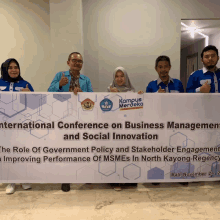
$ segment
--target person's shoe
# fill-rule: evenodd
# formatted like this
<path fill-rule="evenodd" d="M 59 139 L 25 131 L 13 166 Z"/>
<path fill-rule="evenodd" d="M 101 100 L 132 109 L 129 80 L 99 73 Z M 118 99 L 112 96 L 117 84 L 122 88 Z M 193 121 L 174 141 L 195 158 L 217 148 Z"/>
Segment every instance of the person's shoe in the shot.
<path fill-rule="evenodd" d="M 186 182 L 179 182 L 179 184 L 184 185 L 188 185 L 190 183 Z"/>
<path fill-rule="evenodd" d="M 65 192 L 71 191 L 70 190 L 70 184 L 62 184 L 61 186 L 61 190 Z"/>
<path fill-rule="evenodd" d="M 21 184 L 22 188 L 25 190 L 31 189 L 31 184 L 25 183 L 26 184 Z"/>
<path fill-rule="evenodd" d="M 110 183 L 111 187 L 113 187 L 115 191 L 121 191 L 122 190 L 121 185 L 122 184 L 116 183 Z"/>
<path fill-rule="evenodd" d="M 115 186 L 114 189 L 116 191 L 121 191 L 122 190 L 121 186 Z"/>
<path fill-rule="evenodd" d="M 6 194 L 13 194 L 15 191 L 15 185 L 13 182 L 12 184 L 8 184 L 8 186 L 6 188 Z"/>
<path fill-rule="evenodd" d="M 152 183 L 152 185 L 159 185 L 161 183 Z"/>

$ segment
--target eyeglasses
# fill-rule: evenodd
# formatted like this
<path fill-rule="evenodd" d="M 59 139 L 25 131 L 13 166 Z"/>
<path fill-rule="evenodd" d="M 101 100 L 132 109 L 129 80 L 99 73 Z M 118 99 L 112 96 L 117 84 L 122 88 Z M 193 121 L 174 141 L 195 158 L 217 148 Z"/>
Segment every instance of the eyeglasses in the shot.
<path fill-rule="evenodd" d="M 82 64 L 84 62 L 81 60 L 73 59 L 71 60 L 75 63 L 79 63 Z"/>

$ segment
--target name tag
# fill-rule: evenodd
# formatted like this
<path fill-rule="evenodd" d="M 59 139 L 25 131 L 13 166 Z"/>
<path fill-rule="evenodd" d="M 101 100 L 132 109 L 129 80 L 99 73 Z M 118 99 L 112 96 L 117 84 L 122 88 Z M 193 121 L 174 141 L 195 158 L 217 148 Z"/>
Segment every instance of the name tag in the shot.
<path fill-rule="evenodd" d="M 24 88 L 22 87 L 15 87 L 16 92 L 17 91 L 19 91 Z"/>
<path fill-rule="evenodd" d="M 170 90 L 170 93 L 179 93 L 179 91 L 177 90 Z"/>
<path fill-rule="evenodd" d="M 0 91 L 1 91 L 5 90 L 7 86 L 0 86 Z"/>
<path fill-rule="evenodd" d="M 206 81 L 208 81 L 209 86 L 211 83 L 211 79 L 206 79 L 204 80 L 200 80 L 200 84 L 202 85 L 205 84 Z"/>

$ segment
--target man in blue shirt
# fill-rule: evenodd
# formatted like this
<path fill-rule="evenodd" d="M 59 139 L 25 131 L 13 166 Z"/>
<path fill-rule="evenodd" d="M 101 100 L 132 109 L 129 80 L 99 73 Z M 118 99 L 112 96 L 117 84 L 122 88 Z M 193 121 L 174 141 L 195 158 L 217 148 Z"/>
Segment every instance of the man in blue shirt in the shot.
<path fill-rule="evenodd" d="M 170 59 L 168 56 L 159 56 L 156 60 L 155 66 L 155 70 L 156 70 L 159 76 L 160 77 L 156 80 L 150 82 L 147 87 L 146 90 L 147 93 L 157 93 L 155 92 L 162 93 L 183 93 L 184 91 L 183 86 L 180 80 L 172 78 L 169 76 L 169 72 L 171 68 L 171 64 Z"/>
<path fill-rule="evenodd" d="M 191 93 L 199 93 L 197 92 L 204 93 L 216 93 L 220 92 L 220 70 L 216 66 L 218 62 L 219 58 L 218 54 L 218 50 L 215 46 L 211 45 L 205 47 L 202 52 L 201 55 L 201 60 L 203 63 L 203 69 L 198 70 L 192 73 L 189 78 L 188 81 L 187 85 L 186 92 Z"/>
<path fill-rule="evenodd" d="M 77 94 L 77 92 L 93 92 L 93 91 L 90 79 L 86 76 L 84 75 L 80 75 L 80 70 L 82 69 L 83 61 L 82 56 L 79 52 L 74 52 L 69 55 L 67 63 L 70 68 L 69 71 L 62 71 L 57 73 L 52 82 L 48 90 L 48 92 L 74 92 L 74 94 Z"/>
<path fill-rule="evenodd" d="M 170 59 L 168 56 L 159 56 L 156 60 L 155 65 L 155 69 L 157 72 L 159 76 L 160 77 L 156 80 L 150 82 L 147 87 L 146 90 L 147 93 L 183 93 L 184 91 L 183 86 L 180 80 L 171 78 L 169 75 L 169 72 L 171 68 L 171 64 Z M 158 185 L 161 183 L 151 183 L 154 185 Z M 188 183 L 182 183 L 181 184 L 185 185 Z"/>
<path fill-rule="evenodd" d="M 69 55 L 67 63 L 70 68 L 69 71 L 59 72 L 57 73 L 52 82 L 48 90 L 48 92 L 74 92 L 75 96 L 78 92 L 93 92 L 93 91 L 90 79 L 86 76 L 82 75 L 80 75 L 80 70 L 82 69 L 83 61 L 82 56 L 79 52 L 74 52 Z M 70 183 L 66 183 L 61 186 L 62 191 L 66 192 L 70 191 Z"/>

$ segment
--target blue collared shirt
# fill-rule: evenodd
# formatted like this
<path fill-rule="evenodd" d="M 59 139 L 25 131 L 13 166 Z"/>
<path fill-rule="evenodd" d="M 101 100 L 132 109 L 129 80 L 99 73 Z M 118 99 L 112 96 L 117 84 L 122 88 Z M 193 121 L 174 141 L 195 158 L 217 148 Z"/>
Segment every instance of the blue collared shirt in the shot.
<path fill-rule="evenodd" d="M 48 88 L 48 92 L 69 92 L 70 83 L 71 79 L 71 76 L 69 71 L 64 71 L 66 72 L 58 72 L 55 76 L 52 82 L 51 83 L 50 87 Z M 79 80 L 80 87 L 83 92 L 93 92 L 93 91 L 90 79 L 86 76 L 84 75 L 80 75 Z M 68 83 L 64 86 L 60 88 L 59 87 L 59 82 L 61 78 L 63 73 L 65 73 L 65 77 L 69 78 L 68 79 Z"/>
<path fill-rule="evenodd" d="M 192 73 L 189 78 L 188 81 L 187 85 L 186 92 L 191 93 L 200 92 L 200 88 L 207 80 L 208 82 L 208 84 L 212 86 L 211 87 L 210 93 L 219 93 L 220 91 L 220 69 L 216 68 L 215 72 L 212 72 L 208 70 L 204 66 L 203 69 L 198 70 Z"/>
<path fill-rule="evenodd" d="M 146 89 L 146 93 L 154 93 L 158 91 L 160 86 L 162 90 L 163 88 L 168 94 L 168 92 L 171 93 L 183 93 L 184 91 L 182 83 L 180 80 L 171 78 L 170 76 L 169 79 L 168 85 L 165 85 L 159 77 L 157 80 L 151 81 L 148 85 Z"/>
<path fill-rule="evenodd" d="M 33 92 L 34 90 L 30 83 L 26 82 L 28 81 L 22 80 L 15 82 L 9 82 L 2 79 L 0 79 L 0 91 L 5 91 L 16 92 L 20 92 L 20 90 L 26 88 L 27 84 L 29 89 L 29 90 Z"/>

